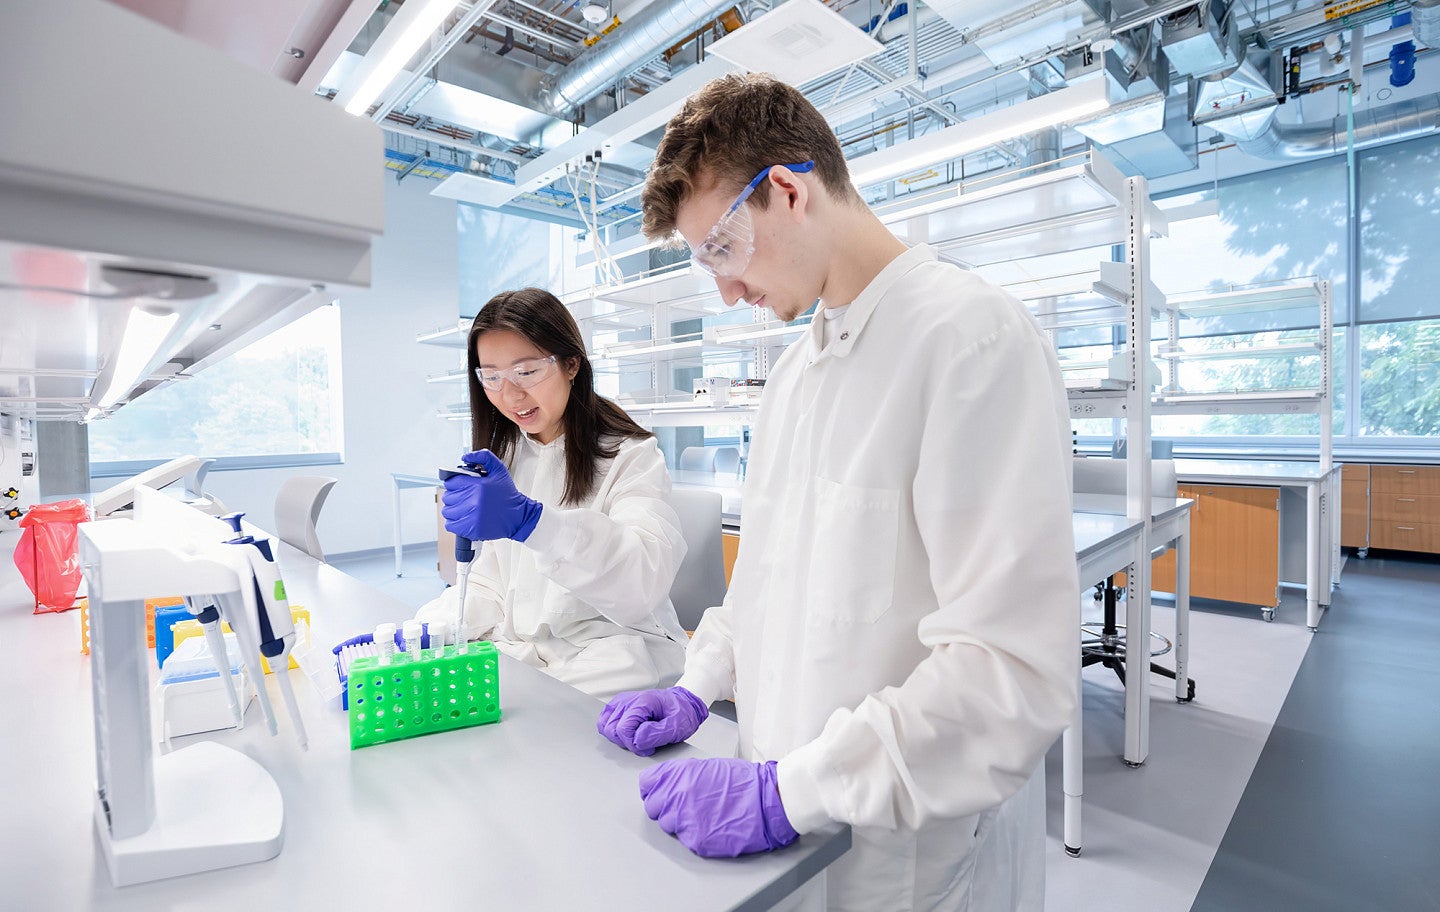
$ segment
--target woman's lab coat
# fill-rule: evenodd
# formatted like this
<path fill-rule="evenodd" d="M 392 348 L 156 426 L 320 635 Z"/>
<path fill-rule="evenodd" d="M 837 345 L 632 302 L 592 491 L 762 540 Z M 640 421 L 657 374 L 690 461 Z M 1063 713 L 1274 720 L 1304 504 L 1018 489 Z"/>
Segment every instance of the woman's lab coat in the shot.
<path fill-rule="evenodd" d="M 686 550 L 676 514 L 664 499 L 672 486 L 664 459 L 653 438 L 619 440 L 616 458 L 598 463 L 599 485 L 582 507 L 559 506 L 565 481 L 564 436 L 545 446 L 522 434 L 509 470 L 519 491 L 545 504 L 536 527 L 524 543 L 506 539 L 482 543 L 468 578 L 466 609 L 467 636 L 493 640 L 498 649 L 594 696 L 606 698 L 625 690 L 651 688 L 672 683 L 683 668 L 685 636 L 667 595 Z M 456 611 L 456 586 L 418 611 L 420 620 L 453 622 Z"/>
<path fill-rule="evenodd" d="M 788 818 L 801 834 L 838 820 L 853 826 L 853 848 L 827 871 L 828 906 L 839 911 L 1040 909 L 1044 900 L 1043 755 L 1065 727 L 1076 698 L 1079 611 L 1071 515 L 1069 411 L 1054 352 L 1022 303 L 920 246 L 898 257 L 850 304 L 833 344 L 821 350 L 822 319 L 784 353 L 768 379 L 751 446 L 739 551 L 725 605 L 706 613 L 690 645 L 682 684 L 706 701 L 735 695 L 742 757 L 778 761 L 779 792 Z"/>

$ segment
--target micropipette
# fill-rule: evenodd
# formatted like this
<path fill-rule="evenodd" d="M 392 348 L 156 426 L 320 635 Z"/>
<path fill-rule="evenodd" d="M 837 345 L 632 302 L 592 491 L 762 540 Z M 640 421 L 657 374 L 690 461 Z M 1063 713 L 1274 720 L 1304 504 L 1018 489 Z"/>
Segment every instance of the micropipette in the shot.
<path fill-rule="evenodd" d="M 218 607 L 214 601 L 206 596 L 185 596 L 186 607 L 196 618 L 201 625 L 206 641 L 220 677 L 224 684 L 233 722 L 236 727 L 241 727 L 243 719 L 242 712 L 229 663 L 221 625 Z"/>
<path fill-rule="evenodd" d="M 258 651 L 267 658 L 296 731 L 297 742 L 302 750 L 308 749 L 308 740 L 288 672 L 290 652 L 295 642 L 294 625 L 285 589 L 268 540 L 255 538 L 242 532 L 240 523 L 244 513 L 231 513 L 221 518 L 231 524 L 238 536 L 226 544 L 249 545 L 245 552 L 251 565 L 258 626 Z M 271 732 L 275 732 L 274 719 L 268 719 Z M 265 689 L 262 684 L 256 688 L 262 693 Z"/>
<path fill-rule="evenodd" d="M 455 544 L 456 566 L 456 587 L 459 595 L 454 628 L 457 653 L 462 650 L 466 642 L 465 605 L 469 573 L 475 554 L 472 541 L 457 534 Z M 439 476 L 443 482 L 456 475 L 468 475 L 474 477 L 488 477 L 488 472 L 483 466 L 463 464 L 454 469 L 440 469 Z"/>

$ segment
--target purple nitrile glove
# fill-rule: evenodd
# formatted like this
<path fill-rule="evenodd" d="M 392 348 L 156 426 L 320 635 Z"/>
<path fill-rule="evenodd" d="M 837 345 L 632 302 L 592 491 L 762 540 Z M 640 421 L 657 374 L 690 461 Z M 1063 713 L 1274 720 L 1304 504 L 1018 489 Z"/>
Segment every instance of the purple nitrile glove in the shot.
<path fill-rule="evenodd" d="M 705 857 L 730 857 L 774 850 L 793 843 L 799 836 L 784 813 L 777 782 L 776 761 L 757 763 L 736 758 L 689 758 L 662 762 L 640 773 L 639 784 L 647 815 L 696 854 Z"/>
<path fill-rule="evenodd" d="M 613 697 L 602 711 L 597 721 L 597 730 L 612 742 L 640 756 L 651 756 L 659 746 L 685 741 L 695 732 L 708 716 L 708 709 L 702 701 L 687 689 L 678 686 L 663 689 L 623 692 Z"/>
<path fill-rule="evenodd" d="M 520 493 L 503 462 L 487 449 L 465 454 L 464 463 L 481 468 L 488 473 L 485 477 L 455 475 L 446 480 L 442 512 L 446 529 L 458 536 L 474 541 L 494 540 L 508 538 L 523 542 L 528 538 L 537 523 L 542 511 L 542 504 Z"/>

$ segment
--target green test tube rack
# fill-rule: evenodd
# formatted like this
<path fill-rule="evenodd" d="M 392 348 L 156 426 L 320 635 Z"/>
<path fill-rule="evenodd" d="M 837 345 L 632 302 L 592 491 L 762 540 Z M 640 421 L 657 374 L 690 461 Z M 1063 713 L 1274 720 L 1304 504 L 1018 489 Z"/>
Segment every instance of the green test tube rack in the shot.
<path fill-rule="evenodd" d="M 351 665 L 347 679 L 351 749 L 498 721 L 501 716 L 499 703 L 498 654 L 492 642 L 477 642 L 421 652 L 418 658 L 404 652 L 390 657 L 385 664 L 377 657 L 361 657 Z"/>

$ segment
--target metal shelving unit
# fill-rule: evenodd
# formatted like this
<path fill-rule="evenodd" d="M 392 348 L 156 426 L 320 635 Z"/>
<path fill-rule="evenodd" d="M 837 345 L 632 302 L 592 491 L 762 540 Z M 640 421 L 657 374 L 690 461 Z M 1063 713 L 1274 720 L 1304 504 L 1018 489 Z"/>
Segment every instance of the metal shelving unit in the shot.
<path fill-rule="evenodd" d="M 1156 356 L 1168 365 L 1169 381 L 1157 394 L 1152 407 L 1155 414 L 1315 414 L 1319 416 L 1319 463 L 1324 472 L 1332 468 L 1333 396 L 1332 287 L 1327 280 L 1290 281 L 1221 291 L 1172 296 L 1167 305 L 1168 338 L 1156 346 Z M 1308 357 L 1318 357 L 1318 382 L 1293 387 L 1208 390 L 1187 389 L 1181 381 L 1183 366 L 1221 360 Z M 1271 342 L 1255 342 L 1256 335 L 1283 330 L 1232 331 L 1209 337 L 1208 348 L 1181 337 L 1181 320 L 1298 310 L 1314 316 L 1314 337 Z"/>
<path fill-rule="evenodd" d="M 1169 229 L 1164 214 L 1151 202 L 1144 178 L 1128 178 L 1097 153 L 1087 152 L 1042 165 L 963 183 L 957 188 L 897 202 L 877 210 L 881 219 L 912 243 L 923 242 L 998 284 L 1025 302 L 1052 337 L 1066 330 L 1120 325 L 1124 327 L 1123 366 L 1118 376 L 1089 377 L 1101 364 L 1089 358 L 1061 362 L 1073 418 L 1125 418 L 1128 441 L 1128 513 L 1133 519 L 1150 519 L 1150 397 L 1144 383 L 1134 383 L 1149 366 L 1151 322 L 1167 314 L 1166 301 L 1149 276 L 1149 241 Z M 1113 262 L 1116 248 L 1123 250 L 1123 262 Z"/>

